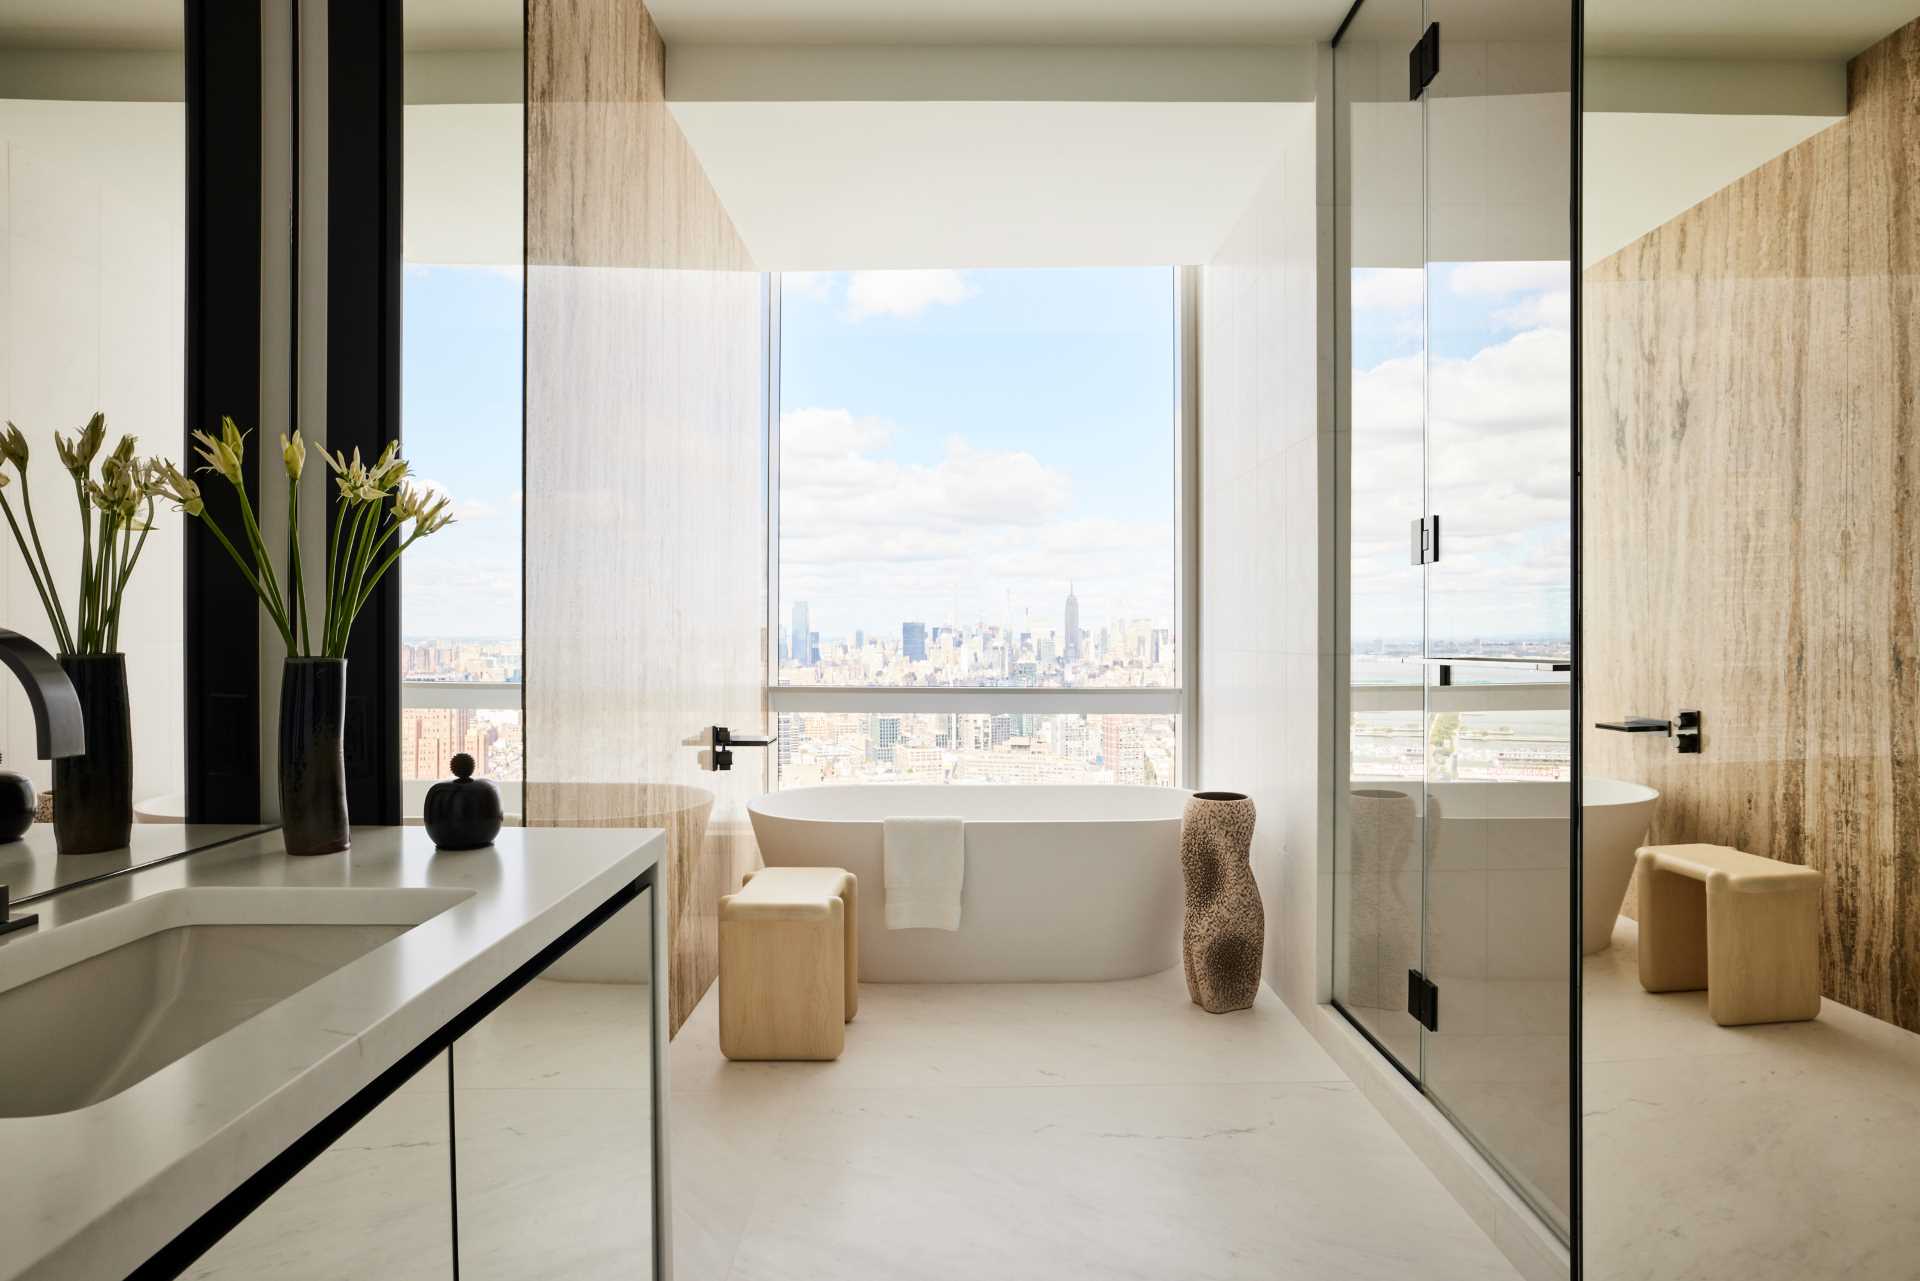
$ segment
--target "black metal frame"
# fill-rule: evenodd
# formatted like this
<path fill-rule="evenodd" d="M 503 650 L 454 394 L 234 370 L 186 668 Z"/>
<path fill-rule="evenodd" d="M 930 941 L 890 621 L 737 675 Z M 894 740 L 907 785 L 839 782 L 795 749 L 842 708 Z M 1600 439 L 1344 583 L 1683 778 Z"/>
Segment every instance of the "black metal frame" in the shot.
<path fill-rule="evenodd" d="M 328 7 L 327 236 L 327 447 L 333 452 L 358 450 L 369 459 L 400 437 L 402 185 L 402 36 L 400 0 L 363 0 Z M 396 565 L 372 593 L 349 642 L 345 750 L 349 809 L 357 822 L 392 825 L 402 821 L 400 750 L 400 566 Z"/>
<path fill-rule="evenodd" d="M 260 406 L 262 124 L 261 16 L 258 5 L 185 0 L 186 225 L 185 422 L 179 457 L 193 458 L 191 430 L 216 430 L 223 413 L 250 426 Z M 259 648 L 254 595 L 209 532 L 189 521 L 184 547 L 184 724 L 188 820 L 199 823 L 257 823 L 261 788 Z M 240 526 L 239 498 L 228 485 L 204 486 L 206 509 L 228 529 Z M 259 450 L 247 450 L 242 476 L 251 497 L 258 498 Z"/>
<path fill-rule="evenodd" d="M 570 929 L 428 1037 L 262 1167 L 130 1274 L 129 1281 L 167 1281 L 183 1272 L 294 1177 L 441 1053 L 645 891 L 659 892 L 658 863 L 621 888 Z M 664 974 L 652 975 L 650 1001 L 665 1001 Z M 655 1044 L 650 1069 L 658 1080 L 665 1045 Z M 656 1134 L 666 1120 L 663 1108 L 654 1107 L 652 1121 Z M 658 1204 L 664 1173 L 657 1170 L 652 1192 Z M 458 1276 L 458 1239 L 454 1240 L 454 1277 Z M 652 952 L 657 959 L 660 949 L 657 941 Z"/>

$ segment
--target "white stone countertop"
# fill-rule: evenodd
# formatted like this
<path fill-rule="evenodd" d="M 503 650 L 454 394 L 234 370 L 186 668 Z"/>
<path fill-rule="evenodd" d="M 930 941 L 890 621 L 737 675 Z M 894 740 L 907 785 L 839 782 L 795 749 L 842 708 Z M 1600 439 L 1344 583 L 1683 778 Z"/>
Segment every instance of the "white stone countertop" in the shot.
<path fill-rule="evenodd" d="M 268 830 L 265 824 L 235 825 L 156 823 L 134 823 L 126 849 L 76 856 L 58 856 L 52 823 L 35 822 L 18 841 L 0 844 L 0 884 L 8 885 L 10 897 L 16 902 L 21 898 L 257 834 Z"/>
<path fill-rule="evenodd" d="M 464 894 L 454 905 L 268 1008 L 123 1091 L 90 1106 L 54 1115 L 0 1118 L 0 1278 L 118 1278 L 142 1263 L 282 1151 L 655 863 L 666 845 L 655 830 L 505 829 L 491 848 L 437 852 L 421 828 L 355 828 L 350 852 L 296 859 L 285 854 L 277 832 L 261 833 L 175 861 L 53 896 L 27 908 L 41 917 L 36 928 L 0 937 L 0 989 L 7 987 L 6 949 L 151 895 L 178 889 L 304 887 L 435 889 Z"/>

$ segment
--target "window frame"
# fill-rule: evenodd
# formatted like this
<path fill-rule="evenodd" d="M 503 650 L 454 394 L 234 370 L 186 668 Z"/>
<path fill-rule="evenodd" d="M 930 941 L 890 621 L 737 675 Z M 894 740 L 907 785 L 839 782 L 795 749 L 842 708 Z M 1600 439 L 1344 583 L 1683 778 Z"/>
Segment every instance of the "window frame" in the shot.
<path fill-rule="evenodd" d="M 1174 624 L 1178 679 L 1174 685 L 1154 688 L 1100 688 L 1011 689 L 1002 687 L 794 686 L 779 683 L 780 575 L 781 272 L 766 273 L 764 427 L 766 444 L 767 590 L 765 690 L 771 735 L 777 738 L 782 714 L 967 714 L 974 713 L 1174 715 L 1180 787 L 1190 786 L 1197 766 L 1197 738 L 1194 727 L 1199 651 L 1198 550 L 1199 314 L 1201 270 L 1184 264 L 1169 269 L 1174 293 L 1175 419 L 1173 424 L 1175 575 Z M 780 790 L 776 754 L 769 752 L 766 765 L 768 789 Z"/>

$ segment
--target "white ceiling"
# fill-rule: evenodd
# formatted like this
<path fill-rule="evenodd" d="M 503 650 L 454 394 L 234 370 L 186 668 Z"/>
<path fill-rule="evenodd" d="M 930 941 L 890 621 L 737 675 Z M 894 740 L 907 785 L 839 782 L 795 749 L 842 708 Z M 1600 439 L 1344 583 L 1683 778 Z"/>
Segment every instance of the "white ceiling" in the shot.
<path fill-rule="evenodd" d="M 1290 43 L 1328 40 L 1348 8 L 1351 0 L 1079 0 L 648 0 L 648 6 L 667 42 L 722 43 L 967 43 L 990 44 L 1051 43 Z"/>
<path fill-rule="evenodd" d="M 1586 7 L 1586 48 L 1589 53 L 1632 53 L 1656 56 L 1806 59 L 1847 59 L 1920 16 L 1920 0 L 1601 0 L 1588 0 Z"/>
<path fill-rule="evenodd" d="M 1311 128 L 1311 103 L 976 102 L 674 102 L 672 108 L 759 267 L 786 270 L 1023 266 L 1158 265 L 1204 262 L 1212 257 L 1291 138 Z"/>

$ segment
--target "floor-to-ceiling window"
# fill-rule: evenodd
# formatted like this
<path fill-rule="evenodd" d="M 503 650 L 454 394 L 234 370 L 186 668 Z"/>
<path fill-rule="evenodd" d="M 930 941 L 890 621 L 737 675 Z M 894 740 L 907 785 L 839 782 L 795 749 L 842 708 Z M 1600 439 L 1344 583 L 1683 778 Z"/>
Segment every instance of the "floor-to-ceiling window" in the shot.
<path fill-rule="evenodd" d="M 447 775 L 452 754 L 469 753 L 478 771 L 504 787 L 509 810 L 516 811 L 523 774 L 521 589 L 523 253 L 522 179 L 524 126 L 520 5 L 502 0 L 478 0 L 460 10 L 458 21 L 428 6 L 406 8 L 402 440 L 418 483 L 452 496 L 461 537 L 424 541 L 407 555 L 402 582 L 402 664 L 401 767 L 410 814 L 417 814 L 426 786 Z"/>
<path fill-rule="evenodd" d="M 1177 273 L 1170 268 L 1082 270 L 941 270 L 783 274 L 778 294 L 777 616 L 771 624 L 779 786 L 876 781 L 1177 784 L 1182 770 L 1178 466 L 1181 420 Z"/>

